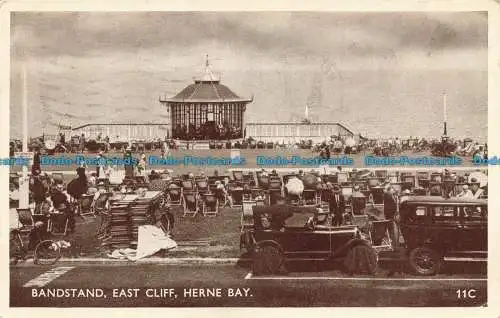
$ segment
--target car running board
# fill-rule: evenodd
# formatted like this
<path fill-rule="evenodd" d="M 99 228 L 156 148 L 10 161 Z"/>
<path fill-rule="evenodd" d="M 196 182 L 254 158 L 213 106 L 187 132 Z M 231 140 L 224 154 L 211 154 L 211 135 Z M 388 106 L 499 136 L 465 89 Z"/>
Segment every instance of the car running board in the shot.
<path fill-rule="evenodd" d="M 443 260 L 449 262 L 457 261 L 458 262 L 486 262 L 489 260 L 486 258 L 480 258 L 462 257 L 444 257 Z"/>

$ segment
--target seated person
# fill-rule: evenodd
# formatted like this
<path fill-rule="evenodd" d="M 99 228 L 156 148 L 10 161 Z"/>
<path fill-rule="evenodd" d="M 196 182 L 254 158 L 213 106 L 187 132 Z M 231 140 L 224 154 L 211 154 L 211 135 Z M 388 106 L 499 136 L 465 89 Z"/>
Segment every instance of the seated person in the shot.
<path fill-rule="evenodd" d="M 307 229 L 308 228 L 313 229 L 318 225 L 325 225 L 328 218 L 328 214 L 324 212 L 324 210 L 319 206 L 321 205 L 317 205 L 315 209 L 314 215 L 310 217 L 309 218 L 306 224 Z"/>
<path fill-rule="evenodd" d="M 50 236 L 47 230 L 47 227 L 45 223 L 40 221 L 36 221 L 33 228 L 29 234 L 29 238 L 28 249 L 30 250 L 34 250 L 39 243 L 50 238 Z"/>

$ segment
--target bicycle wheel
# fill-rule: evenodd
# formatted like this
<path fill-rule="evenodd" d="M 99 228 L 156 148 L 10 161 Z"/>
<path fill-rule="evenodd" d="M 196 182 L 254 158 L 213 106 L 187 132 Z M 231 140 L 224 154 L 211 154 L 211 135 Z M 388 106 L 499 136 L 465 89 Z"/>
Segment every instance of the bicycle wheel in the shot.
<path fill-rule="evenodd" d="M 56 263 L 60 259 L 61 255 L 61 251 L 59 246 L 52 240 L 44 240 L 37 245 L 34 252 L 34 264 L 39 265 L 52 265 Z"/>
<path fill-rule="evenodd" d="M 166 213 L 162 215 L 160 219 L 160 226 L 166 235 L 170 235 L 173 228 L 173 221 L 172 223 L 168 215 Z"/>

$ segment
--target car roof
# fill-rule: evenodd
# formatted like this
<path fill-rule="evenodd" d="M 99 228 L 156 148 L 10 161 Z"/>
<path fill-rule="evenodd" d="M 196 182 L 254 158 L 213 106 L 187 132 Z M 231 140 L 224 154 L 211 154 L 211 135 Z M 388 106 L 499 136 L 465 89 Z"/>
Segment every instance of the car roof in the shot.
<path fill-rule="evenodd" d="M 409 204 L 414 205 L 418 204 L 445 205 L 451 204 L 456 205 L 487 205 L 488 201 L 485 199 L 461 198 L 453 197 L 449 198 L 445 198 L 437 196 L 410 196 L 400 203 L 403 204 Z"/>

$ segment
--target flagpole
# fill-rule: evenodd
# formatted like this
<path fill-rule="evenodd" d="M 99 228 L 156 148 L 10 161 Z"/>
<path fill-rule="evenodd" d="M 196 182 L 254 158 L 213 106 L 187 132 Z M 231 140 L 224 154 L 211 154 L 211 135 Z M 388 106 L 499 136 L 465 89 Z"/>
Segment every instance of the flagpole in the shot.
<path fill-rule="evenodd" d="M 22 95 L 23 127 L 23 152 L 26 154 L 28 151 L 28 117 L 27 94 L 27 82 L 26 67 L 24 62 L 22 68 L 23 85 L 22 87 L 23 91 Z M 25 209 L 29 207 L 29 186 L 28 169 L 27 165 L 23 165 L 22 172 L 22 182 L 20 182 L 20 188 L 19 195 L 20 193 L 19 204 L 19 208 Z"/>
<path fill-rule="evenodd" d="M 447 97 L 445 92 L 443 95 L 443 112 L 444 130 L 444 136 L 447 136 Z"/>

